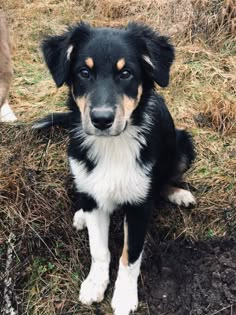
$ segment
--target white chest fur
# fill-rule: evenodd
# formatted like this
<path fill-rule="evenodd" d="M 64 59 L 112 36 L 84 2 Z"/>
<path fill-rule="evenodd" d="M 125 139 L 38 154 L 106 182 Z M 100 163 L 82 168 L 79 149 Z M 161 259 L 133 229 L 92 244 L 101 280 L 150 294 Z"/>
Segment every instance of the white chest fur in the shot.
<path fill-rule="evenodd" d="M 76 186 L 79 192 L 83 192 L 88 194 L 94 198 L 100 207 L 107 211 L 113 211 L 117 204 L 121 204 L 126 202 L 137 203 L 142 201 L 147 195 L 150 185 L 150 176 L 148 176 L 152 166 L 151 165 L 141 166 L 137 163 L 137 159 L 140 153 L 140 143 L 145 143 L 145 139 L 139 136 L 137 141 L 137 130 L 129 128 L 130 129 L 119 136 L 107 138 L 103 137 L 88 137 L 83 144 L 90 147 L 89 151 L 89 155 L 91 159 L 96 161 L 96 166 L 92 171 L 88 172 L 84 163 L 71 158 L 69 160 L 72 173 L 74 177 Z"/>

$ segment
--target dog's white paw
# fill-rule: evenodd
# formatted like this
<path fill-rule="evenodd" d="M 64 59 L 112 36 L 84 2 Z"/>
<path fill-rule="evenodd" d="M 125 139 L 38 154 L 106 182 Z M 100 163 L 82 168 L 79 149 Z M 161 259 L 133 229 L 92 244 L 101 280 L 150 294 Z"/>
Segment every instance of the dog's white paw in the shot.
<path fill-rule="evenodd" d="M 76 211 L 73 218 L 73 226 L 78 230 L 82 230 L 86 227 L 86 223 L 85 214 L 83 210 L 84 209 L 79 209 L 81 210 Z"/>
<path fill-rule="evenodd" d="M 11 108 L 8 103 L 9 102 L 5 102 L 1 108 L 0 109 L 0 121 L 3 122 L 13 122 L 17 120 L 17 119 Z"/>
<path fill-rule="evenodd" d="M 91 305 L 94 302 L 100 302 L 103 300 L 105 291 L 109 282 L 109 263 L 108 265 L 103 263 L 94 263 L 92 264 L 90 272 L 88 276 L 83 282 L 81 286 L 79 298 L 80 302 L 87 305 Z"/>
<path fill-rule="evenodd" d="M 125 278 L 118 277 L 116 281 L 114 294 L 112 299 L 112 303 L 111 304 L 114 311 L 114 315 L 128 315 L 132 312 L 136 310 L 138 306 L 138 295 L 137 284 L 135 281 L 134 283 L 129 281 L 128 283 L 125 279 Z"/>
<path fill-rule="evenodd" d="M 194 197 L 191 192 L 187 190 L 181 189 L 178 188 L 177 190 L 172 193 L 168 195 L 168 200 L 174 204 L 178 205 L 179 206 L 184 205 L 182 206 L 188 207 L 191 205 L 195 205 L 196 203 L 196 201 Z"/>

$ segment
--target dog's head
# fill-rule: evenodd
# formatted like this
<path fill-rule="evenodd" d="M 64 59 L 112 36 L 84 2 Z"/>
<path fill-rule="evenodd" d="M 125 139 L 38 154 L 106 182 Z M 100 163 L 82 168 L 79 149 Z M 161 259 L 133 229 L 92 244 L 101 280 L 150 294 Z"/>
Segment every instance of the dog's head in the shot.
<path fill-rule="evenodd" d="M 68 85 L 77 107 L 80 111 L 83 128 L 86 133 L 92 135 L 119 135 L 129 122 L 144 93 L 153 88 L 154 82 L 163 87 L 168 86 L 170 67 L 174 58 L 174 50 L 166 37 L 160 36 L 147 26 L 131 23 L 125 29 L 93 28 L 86 24 L 81 23 L 60 36 L 49 37 L 43 43 L 42 48 L 46 63 L 58 87 L 62 86 L 64 83 Z"/>

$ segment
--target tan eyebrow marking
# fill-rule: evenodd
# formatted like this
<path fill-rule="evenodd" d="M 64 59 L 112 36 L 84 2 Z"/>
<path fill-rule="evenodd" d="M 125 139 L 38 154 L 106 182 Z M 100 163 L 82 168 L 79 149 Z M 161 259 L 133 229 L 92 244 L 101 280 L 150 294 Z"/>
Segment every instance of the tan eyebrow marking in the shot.
<path fill-rule="evenodd" d="M 122 58 L 120 59 L 119 59 L 116 65 L 117 65 L 117 69 L 120 70 L 125 66 L 125 60 L 126 59 Z"/>
<path fill-rule="evenodd" d="M 92 58 L 90 57 L 88 57 L 85 61 L 86 65 L 91 69 L 94 67 L 94 62 Z"/>

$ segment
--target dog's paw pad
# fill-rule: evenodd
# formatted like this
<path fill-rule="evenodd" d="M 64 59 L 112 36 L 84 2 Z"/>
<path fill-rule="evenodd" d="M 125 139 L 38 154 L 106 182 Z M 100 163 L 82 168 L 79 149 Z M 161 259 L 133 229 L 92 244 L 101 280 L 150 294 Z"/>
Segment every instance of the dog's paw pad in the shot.
<path fill-rule="evenodd" d="M 73 226 L 78 230 L 83 230 L 86 226 L 85 214 L 83 210 L 81 209 L 76 212 L 75 213 L 73 219 Z"/>

